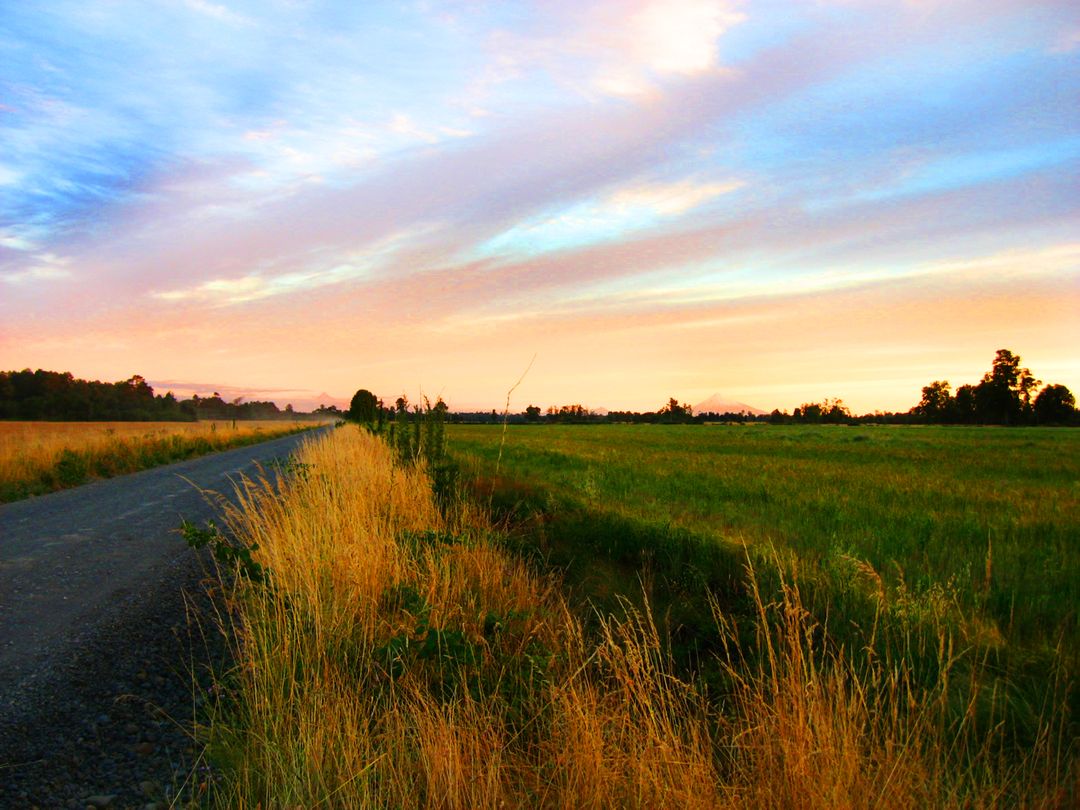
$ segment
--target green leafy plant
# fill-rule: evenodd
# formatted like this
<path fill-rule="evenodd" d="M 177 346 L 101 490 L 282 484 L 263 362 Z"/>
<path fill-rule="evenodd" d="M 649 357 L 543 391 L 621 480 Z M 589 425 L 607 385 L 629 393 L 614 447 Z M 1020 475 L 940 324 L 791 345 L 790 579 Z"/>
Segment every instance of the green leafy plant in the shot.
<path fill-rule="evenodd" d="M 83 483 L 88 479 L 89 469 L 86 456 L 65 448 L 61 453 L 54 469 L 56 477 L 62 486 L 75 486 Z"/>
<path fill-rule="evenodd" d="M 210 548 L 216 560 L 226 566 L 235 568 L 239 575 L 253 583 L 264 585 L 269 584 L 269 570 L 254 559 L 253 554 L 259 548 L 258 544 L 246 545 L 235 540 L 231 540 L 222 533 L 213 521 L 208 521 L 204 529 L 186 520 L 181 521 L 180 531 L 188 545 L 195 550 Z"/>
<path fill-rule="evenodd" d="M 281 474 L 285 476 L 298 479 L 305 482 L 310 479 L 310 475 L 314 465 L 300 461 L 295 457 L 290 455 L 288 457 L 275 459 L 271 461 L 269 466 L 275 469 Z"/>

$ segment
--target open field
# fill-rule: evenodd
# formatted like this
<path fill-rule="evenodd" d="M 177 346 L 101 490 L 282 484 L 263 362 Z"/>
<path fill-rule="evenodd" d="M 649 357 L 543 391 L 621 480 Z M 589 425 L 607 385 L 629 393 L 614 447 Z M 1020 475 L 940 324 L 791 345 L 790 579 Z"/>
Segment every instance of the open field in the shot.
<path fill-rule="evenodd" d="M 1075 646 L 1080 585 L 1080 431 L 1030 429 L 822 427 L 539 426 L 509 428 L 502 451 L 501 476 L 514 482 L 519 496 L 542 509 L 546 500 L 652 527 L 683 529 L 702 541 L 740 549 L 745 543 L 759 559 L 777 554 L 799 566 L 803 579 L 825 580 L 835 596 L 855 579 L 879 580 L 890 600 L 936 601 L 977 623 L 986 641 L 1052 648 L 1062 639 Z M 450 449 L 473 459 L 475 471 L 491 476 L 500 451 L 501 430 L 482 426 L 450 426 Z"/>
<path fill-rule="evenodd" d="M 229 546 L 221 621 L 235 649 L 236 666 L 218 677 L 213 713 L 202 730 L 215 771 L 209 794 L 217 807 L 756 807 L 1067 806 L 1076 796 L 1068 726 L 1055 706 L 1033 713 L 1034 738 L 1021 750 L 977 710 L 954 712 L 956 698 L 970 708 L 982 701 L 982 685 L 944 635 L 924 659 L 934 663 L 929 675 L 901 658 L 840 646 L 806 606 L 798 583 L 757 584 L 768 573 L 740 567 L 743 612 L 728 612 L 720 595 L 697 594 L 717 643 L 696 669 L 676 660 L 664 617 L 623 600 L 621 612 L 584 613 L 560 577 L 518 554 L 520 540 L 496 530 L 471 498 L 452 500 L 440 510 L 422 464 L 401 463 L 390 446 L 352 425 L 306 444 L 278 485 L 252 484 L 229 519 L 229 536 L 188 527 L 189 540 Z M 528 441 L 573 460 L 575 437 L 626 444 L 634 432 L 542 428 L 509 437 L 524 459 Z M 455 427 L 451 444 L 489 455 L 499 431 Z M 557 515 L 559 496 L 505 483 L 505 487 Z M 708 430 L 655 432 L 671 451 Z M 606 566 L 600 542 L 577 549 L 585 566 Z M 596 497 L 595 475 L 566 486 L 577 497 Z M 800 431 L 785 434 L 797 441 L 834 443 L 832 434 Z M 549 533 L 560 529 L 557 518 L 539 523 Z M 630 531 L 632 541 L 667 535 Z M 599 531 L 631 524 L 599 521 Z M 661 477 L 651 465 L 636 473 Z"/>
<path fill-rule="evenodd" d="M 0 503 L 80 484 L 90 480 L 131 472 L 216 451 L 244 445 L 310 428 L 317 424 L 268 420 L 246 422 L 224 421 L 181 422 L 84 422 L 0 421 Z"/>

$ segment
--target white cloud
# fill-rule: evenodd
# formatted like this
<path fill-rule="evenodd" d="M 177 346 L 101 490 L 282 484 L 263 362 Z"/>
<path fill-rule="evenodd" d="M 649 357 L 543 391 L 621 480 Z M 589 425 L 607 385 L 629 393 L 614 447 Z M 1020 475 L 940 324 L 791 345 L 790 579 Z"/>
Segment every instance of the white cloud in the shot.
<path fill-rule="evenodd" d="M 407 138 L 420 140 L 429 143 L 436 143 L 439 139 L 436 135 L 418 126 L 414 120 L 407 114 L 400 112 L 396 112 L 391 118 L 387 126 L 388 130 L 393 133 Z"/>
<path fill-rule="evenodd" d="M 34 281 L 50 281 L 70 277 L 71 273 L 67 268 L 71 261 L 70 257 L 61 257 L 52 253 L 36 254 L 32 258 L 36 263 L 17 271 L 0 275 L 0 279 L 9 284 L 16 285 Z"/>
<path fill-rule="evenodd" d="M 268 276 L 253 274 L 237 278 L 209 280 L 193 288 L 152 293 L 153 297 L 166 301 L 195 301 L 220 305 L 239 304 L 308 289 L 322 287 L 362 275 L 368 268 L 361 263 L 355 264 L 344 263 L 321 271 L 296 272 Z"/>
<path fill-rule="evenodd" d="M 606 46 L 608 51 L 591 81 L 593 88 L 607 94 L 622 96 L 646 95 L 652 92 L 654 77 L 669 75 L 689 76 L 718 68 L 718 40 L 731 27 L 743 21 L 745 17 L 724 0 L 652 0 L 639 7 L 635 12 L 624 16 L 626 4 L 614 4 L 616 19 L 603 19 L 598 30 L 585 32 L 585 39 Z"/>
<path fill-rule="evenodd" d="M 254 24 L 250 18 L 235 12 L 223 5 L 212 3 L 207 0 L 185 0 L 185 6 L 191 10 L 219 21 L 235 25 L 249 26 Z"/>
<path fill-rule="evenodd" d="M 685 180 L 671 183 L 654 183 L 627 185 L 598 198 L 577 203 L 553 215 L 547 215 L 520 223 L 491 240 L 480 248 L 481 255 L 500 255 L 508 253 L 534 254 L 576 247 L 616 239 L 628 233 L 653 228 L 665 221 L 677 218 L 720 196 L 731 193 L 743 187 L 744 183 L 738 180 L 706 183 Z"/>
<path fill-rule="evenodd" d="M 421 228 L 394 234 L 363 249 L 339 256 L 334 264 L 323 260 L 318 267 L 277 274 L 254 272 L 239 277 L 211 279 L 193 287 L 153 292 L 151 296 L 159 300 L 173 302 L 192 301 L 221 306 L 233 305 L 342 283 L 363 277 L 378 267 L 412 237 L 420 233 Z"/>
<path fill-rule="evenodd" d="M 715 66 L 717 41 L 726 30 L 745 19 L 744 15 L 730 9 L 727 3 L 710 0 L 681 0 L 677 2 L 651 2 L 631 18 L 629 43 L 637 60 L 658 72 L 688 75 L 701 72 Z"/>
<path fill-rule="evenodd" d="M 743 187 L 744 183 L 738 180 L 731 180 L 722 182 L 706 183 L 697 183 L 689 181 L 661 184 L 648 184 L 623 188 L 609 195 L 605 201 L 604 208 L 614 211 L 624 211 L 628 209 L 642 208 L 651 210 L 658 216 L 667 217 L 678 216 L 719 196 L 733 192 Z"/>
<path fill-rule="evenodd" d="M 1062 243 L 1048 246 L 1044 248 L 1009 250 L 979 257 L 931 262 L 919 265 L 914 272 L 918 274 L 969 274 L 977 277 L 991 274 L 997 278 L 1007 275 L 1050 275 L 1077 271 L 1080 267 L 1080 243 Z"/>
<path fill-rule="evenodd" d="M 17 184 L 23 176 L 23 173 L 3 164 L 0 164 L 0 186 L 11 185 Z"/>
<path fill-rule="evenodd" d="M 688 76 L 718 69 L 718 40 L 730 28 L 746 19 L 732 0 L 607 0 L 589 4 L 568 4 L 567 9 L 546 14 L 544 35 L 521 35 L 501 30 L 490 39 L 492 53 L 487 75 L 471 90 L 470 98 L 473 105 L 499 85 L 512 80 L 535 80 L 539 70 L 554 78 L 556 88 L 586 95 L 597 94 L 628 97 L 653 95 L 658 89 L 658 82 L 669 76 Z"/>
<path fill-rule="evenodd" d="M 26 252 L 35 250 L 37 246 L 29 239 L 22 235 L 9 231 L 0 231 L 0 247 Z"/>

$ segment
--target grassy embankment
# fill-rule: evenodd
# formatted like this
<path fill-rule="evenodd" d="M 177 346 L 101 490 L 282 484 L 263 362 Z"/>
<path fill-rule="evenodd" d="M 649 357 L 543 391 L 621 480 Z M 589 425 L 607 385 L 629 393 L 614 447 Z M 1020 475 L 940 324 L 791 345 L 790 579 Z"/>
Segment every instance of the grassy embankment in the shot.
<path fill-rule="evenodd" d="M 315 424 L 261 420 L 248 422 L 216 421 L 192 422 L 86 422 L 0 421 L 0 503 L 79 485 L 88 481 L 132 472 L 217 451 L 250 444 L 310 428 Z"/>
<path fill-rule="evenodd" d="M 242 575 L 225 590 L 228 622 L 237 663 L 214 687 L 223 698 L 205 732 L 220 775 L 211 799 L 222 807 L 830 807 L 991 806 L 1006 801 L 1053 807 L 1071 800 L 1069 764 L 1056 714 L 1039 718 L 1038 738 L 1022 757 L 974 713 L 955 715 L 951 702 L 962 691 L 973 706 L 981 690 L 977 677 L 955 686 L 957 647 L 940 636 L 934 678 L 914 672 L 903 658 L 837 646 L 805 607 L 799 585 L 788 580 L 772 600 L 757 590 L 754 572 L 742 570 L 742 612 L 729 612 L 702 590 L 695 595 L 712 616 L 713 648 L 697 660 L 715 676 L 704 680 L 672 658 L 669 642 L 648 611 L 622 601 L 619 611 L 589 618 L 556 578 L 515 553 L 471 502 L 459 500 L 440 512 L 423 468 L 398 464 L 391 448 L 351 426 L 304 445 L 293 472 L 276 485 L 252 484 L 229 519 L 231 537 L 270 572 L 264 584 Z M 488 435 L 454 430 L 457 447 L 471 439 L 484 454 Z M 595 473 L 574 488 L 580 495 L 599 485 Z M 590 545 L 579 554 L 611 569 Z"/>

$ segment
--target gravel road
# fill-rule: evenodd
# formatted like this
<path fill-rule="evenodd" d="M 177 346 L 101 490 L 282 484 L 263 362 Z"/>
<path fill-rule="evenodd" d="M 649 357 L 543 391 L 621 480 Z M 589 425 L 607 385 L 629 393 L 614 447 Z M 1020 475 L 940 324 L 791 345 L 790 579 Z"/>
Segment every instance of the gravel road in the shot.
<path fill-rule="evenodd" d="M 197 762 L 198 752 L 187 734 L 199 695 L 194 681 L 205 672 L 208 658 L 224 654 L 211 631 L 203 634 L 189 618 L 198 612 L 205 561 L 190 550 L 176 532 L 182 518 L 198 523 L 216 516 L 200 488 L 231 495 L 232 479 L 290 454 L 309 434 L 298 434 L 0 506 L 0 807 L 168 807 L 183 793 L 196 792 L 205 775 Z"/>

